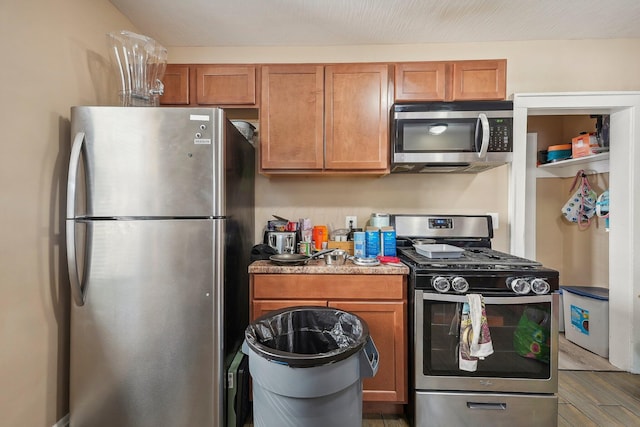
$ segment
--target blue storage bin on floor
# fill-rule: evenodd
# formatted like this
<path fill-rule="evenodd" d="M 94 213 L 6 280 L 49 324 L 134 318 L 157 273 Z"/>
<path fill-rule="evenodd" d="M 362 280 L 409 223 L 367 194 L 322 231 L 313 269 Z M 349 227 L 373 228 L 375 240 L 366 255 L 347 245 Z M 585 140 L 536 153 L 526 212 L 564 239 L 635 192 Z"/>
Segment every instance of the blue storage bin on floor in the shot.
<path fill-rule="evenodd" d="M 601 287 L 575 286 L 561 286 L 563 299 L 565 336 L 570 341 L 586 349 L 603 357 L 608 357 L 609 349 L 609 308 L 608 304 L 609 294 L 609 289 Z"/>

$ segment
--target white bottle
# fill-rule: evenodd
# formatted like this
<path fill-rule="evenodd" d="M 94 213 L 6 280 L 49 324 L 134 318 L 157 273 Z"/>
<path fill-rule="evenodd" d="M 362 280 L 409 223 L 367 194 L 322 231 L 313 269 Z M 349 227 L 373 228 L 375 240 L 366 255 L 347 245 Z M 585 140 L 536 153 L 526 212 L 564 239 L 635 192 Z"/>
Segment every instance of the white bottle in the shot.
<path fill-rule="evenodd" d="M 365 257 L 365 232 L 354 232 L 354 257 L 363 258 Z"/>

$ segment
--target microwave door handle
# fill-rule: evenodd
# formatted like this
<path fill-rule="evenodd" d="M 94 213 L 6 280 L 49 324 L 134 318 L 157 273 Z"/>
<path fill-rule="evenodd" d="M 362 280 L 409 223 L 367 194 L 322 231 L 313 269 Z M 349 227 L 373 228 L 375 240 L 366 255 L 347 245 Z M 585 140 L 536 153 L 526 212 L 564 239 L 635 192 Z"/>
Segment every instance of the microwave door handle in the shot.
<path fill-rule="evenodd" d="M 480 148 L 478 151 L 478 157 L 482 159 L 485 158 L 488 150 L 490 133 L 489 124 L 486 114 L 479 113 L 476 124 L 475 140 L 477 145 L 480 128 L 482 133 L 482 138 Z"/>

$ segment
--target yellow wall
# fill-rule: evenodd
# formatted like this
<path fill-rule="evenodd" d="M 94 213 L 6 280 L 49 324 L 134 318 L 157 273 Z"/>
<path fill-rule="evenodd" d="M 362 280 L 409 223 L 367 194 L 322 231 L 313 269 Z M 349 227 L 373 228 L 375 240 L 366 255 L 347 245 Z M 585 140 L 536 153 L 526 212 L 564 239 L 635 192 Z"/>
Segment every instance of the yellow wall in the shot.
<path fill-rule="evenodd" d="M 135 28 L 106 0 L 30 0 L 0 2 L 0 54 L 3 60 L 0 69 L 0 133 L 0 299 L 0 427 L 50 427 L 68 412 L 68 315 L 69 297 L 64 250 L 63 203 L 65 170 L 69 149 L 69 109 L 71 105 L 105 103 L 117 93 L 106 83 L 110 69 L 105 33 L 114 30 Z"/>
<path fill-rule="evenodd" d="M 63 212 L 65 167 L 69 149 L 69 106 L 114 103 L 116 91 L 110 82 L 105 33 L 114 30 L 136 28 L 106 0 L 65 0 L 55 1 L 0 2 L 0 53 L 3 59 L 0 77 L 2 140 L 0 144 L 0 237 L 0 426 L 5 427 L 39 427 L 52 425 L 67 412 L 68 316 L 69 295 L 64 257 Z M 338 62 L 508 58 L 508 92 L 640 89 L 640 56 L 629 53 L 640 51 L 640 40 L 617 40 L 608 42 L 582 41 L 401 46 L 254 48 L 240 49 L 170 48 L 170 62 Z M 341 224 L 343 215 L 356 214 L 362 223 L 372 211 L 499 212 L 501 220 L 495 247 L 507 250 L 507 177 L 506 166 L 478 175 L 455 175 L 420 177 L 267 179 L 261 176 L 257 182 L 257 217 L 260 224 L 272 214 L 294 218 L 307 215 L 315 221 Z"/>

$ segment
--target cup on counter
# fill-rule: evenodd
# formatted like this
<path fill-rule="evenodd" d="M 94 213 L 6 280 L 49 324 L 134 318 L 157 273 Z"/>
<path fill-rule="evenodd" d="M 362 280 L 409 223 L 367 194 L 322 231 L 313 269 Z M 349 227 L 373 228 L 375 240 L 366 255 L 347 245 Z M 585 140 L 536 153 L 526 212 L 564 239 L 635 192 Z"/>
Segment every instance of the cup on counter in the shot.
<path fill-rule="evenodd" d="M 299 243 L 299 253 L 302 254 L 307 255 L 311 255 L 312 253 L 312 242 L 304 241 L 303 241 Z"/>

